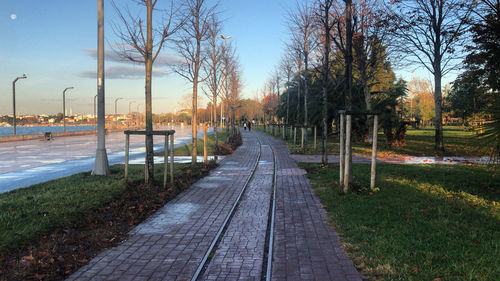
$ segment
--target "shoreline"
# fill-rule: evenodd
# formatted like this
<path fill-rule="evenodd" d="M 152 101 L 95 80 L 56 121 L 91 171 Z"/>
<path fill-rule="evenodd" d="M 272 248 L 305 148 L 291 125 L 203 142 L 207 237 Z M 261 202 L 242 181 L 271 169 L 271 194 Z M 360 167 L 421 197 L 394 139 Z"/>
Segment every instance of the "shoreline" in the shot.
<path fill-rule="evenodd" d="M 19 135 L 0 136 L 0 143 L 5 142 L 23 141 L 28 140 L 34 140 L 38 139 L 41 140 L 45 140 L 45 133 Z M 97 134 L 97 130 L 86 130 L 84 131 L 61 132 L 51 132 L 53 138 L 57 137 L 76 136 L 86 135 Z M 129 128 L 115 128 L 111 129 L 106 128 L 107 133 L 117 132 L 126 130 Z"/>

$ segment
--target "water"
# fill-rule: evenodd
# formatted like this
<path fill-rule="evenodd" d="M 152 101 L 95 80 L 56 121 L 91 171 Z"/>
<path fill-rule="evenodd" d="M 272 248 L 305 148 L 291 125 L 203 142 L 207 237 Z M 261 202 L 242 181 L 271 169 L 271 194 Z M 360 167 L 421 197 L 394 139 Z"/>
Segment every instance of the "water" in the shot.
<path fill-rule="evenodd" d="M 63 126 L 34 126 L 30 127 L 16 126 L 16 135 L 22 135 L 37 134 L 47 132 L 63 132 Z M 84 126 L 66 126 L 66 132 L 86 131 L 90 131 L 94 129 L 94 126 L 90 125 Z M 13 127 L 0 127 L 0 136 L 8 136 L 13 135 Z"/>

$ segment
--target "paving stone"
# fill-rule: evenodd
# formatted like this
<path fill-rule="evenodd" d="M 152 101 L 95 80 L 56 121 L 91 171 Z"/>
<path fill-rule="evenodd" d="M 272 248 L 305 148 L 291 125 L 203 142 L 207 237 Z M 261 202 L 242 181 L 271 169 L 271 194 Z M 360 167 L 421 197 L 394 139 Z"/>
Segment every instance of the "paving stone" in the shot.
<path fill-rule="evenodd" d="M 149 278 L 171 280 L 187 280 L 194 274 L 206 251 L 229 212 L 237 197 L 250 175 L 249 171 L 255 166 L 259 153 L 256 135 L 243 133 L 244 144 L 231 155 L 226 157 L 217 169 L 213 170 L 208 177 L 199 181 L 190 188 L 183 192 L 144 222 L 131 231 L 129 239 L 117 247 L 105 251 L 98 255 L 99 262 L 91 262 L 69 277 L 70 280 L 88 280 L 87 274 L 92 273 L 93 280 L 104 280 L 108 278 L 114 278 L 115 270 L 120 269 L 124 270 L 120 280 L 145 280 Z M 127 266 L 116 262 L 116 260 L 126 261 Z M 219 186 L 214 188 L 214 182 Z M 162 274 L 155 275 L 156 271 Z M 100 270 L 95 272 L 95 267 Z"/>
<path fill-rule="evenodd" d="M 242 131 L 244 143 L 241 147 L 221 162 L 219 167 L 168 203 L 156 213 L 133 230 L 129 239 L 117 247 L 104 251 L 67 279 L 70 280 L 190 280 L 200 264 L 202 259 L 249 177 L 261 151 L 261 157 L 256 170 L 209 264 L 200 280 L 260 280 L 263 272 L 265 243 L 275 163 L 276 167 L 276 210 L 271 280 L 361 280 L 361 276 L 341 248 L 335 231 L 328 225 L 326 213 L 312 190 L 304 170 L 299 168 L 282 142 L 258 132 Z"/>

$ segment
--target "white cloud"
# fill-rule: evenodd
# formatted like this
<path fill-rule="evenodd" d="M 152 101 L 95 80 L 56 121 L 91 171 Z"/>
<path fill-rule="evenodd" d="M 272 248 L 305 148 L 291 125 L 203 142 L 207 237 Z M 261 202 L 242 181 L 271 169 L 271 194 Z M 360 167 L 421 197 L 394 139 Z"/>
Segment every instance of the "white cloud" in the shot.
<path fill-rule="evenodd" d="M 168 67 L 174 64 L 177 64 L 184 61 L 184 59 L 180 57 L 173 53 L 164 52 L 160 53 L 154 63 L 154 66 L 164 67 Z M 107 61 L 123 63 L 130 64 L 138 64 L 125 59 L 119 56 L 115 51 L 111 50 L 105 50 L 105 60 Z M 95 59 L 97 59 L 97 49 L 84 49 L 83 51 Z M 139 54 L 136 55 L 139 57 Z"/>
<path fill-rule="evenodd" d="M 140 67 L 126 66 L 111 66 L 105 69 L 105 79 L 144 79 L 145 75 L 145 69 Z M 157 68 L 153 68 L 153 77 L 163 77 L 169 74 L 168 72 L 162 69 Z M 86 71 L 79 74 L 80 77 L 96 79 L 97 75 L 97 71 Z"/>

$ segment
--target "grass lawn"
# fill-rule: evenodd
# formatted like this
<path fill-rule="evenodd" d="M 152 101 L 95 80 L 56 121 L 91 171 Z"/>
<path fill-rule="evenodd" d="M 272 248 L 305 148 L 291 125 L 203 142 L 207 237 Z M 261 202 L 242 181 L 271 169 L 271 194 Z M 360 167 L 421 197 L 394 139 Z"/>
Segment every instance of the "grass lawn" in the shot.
<path fill-rule="evenodd" d="M 174 153 L 177 156 L 191 156 L 192 143 L 189 143 L 175 148 Z M 207 136 L 208 142 L 207 152 L 208 156 L 214 155 L 215 134 L 212 133 Z M 197 151 L 199 156 L 204 156 L 204 141 L 203 137 L 197 139 Z M 217 137 L 218 135 L 218 140 L 219 146 L 223 145 L 226 140 L 226 132 L 224 128 L 223 130 L 218 132 Z M 155 156 L 163 156 L 163 151 L 155 153 Z"/>
<path fill-rule="evenodd" d="M 406 136 L 406 146 L 388 148 L 386 145 L 386 138 L 381 130 L 378 134 L 378 154 L 381 156 L 394 156 L 398 155 L 415 156 L 434 156 L 434 128 L 428 128 L 416 129 L 408 128 Z M 455 126 L 444 126 L 444 132 L 445 156 L 485 156 L 485 151 L 484 147 L 479 147 L 477 137 L 475 133 Z M 317 146 L 315 151 L 314 149 L 312 132 L 310 131 L 309 142 L 307 143 L 304 152 L 300 145 L 300 131 L 297 132 L 297 145 L 293 144 L 293 134 L 291 139 L 286 141 L 292 153 L 321 154 L 321 136 L 317 136 Z M 360 155 L 371 155 L 371 145 L 363 142 L 353 142 L 353 153 Z M 338 135 L 331 135 L 328 139 L 328 148 L 329 154 L 339 154 L 339 139 Z M 281 134 L 277 137 L 281 138 Z"/>
<path fill-rule="evenodd" d="M 50 280 L 62 279 L 87 262 L 101 250 L 119 243 L 126 238 L 129 230 L 150 215 L 178 193 L 206 174 L 216 164 L 212 163 L 207 165 L 201 164 L 193 167 L 189 164 L 175 164 L 175 177 L 174 186 L 169 186 L 165 189 L 159 186 L 148 187 L 143 184 L 144 165 L 130 165 L 128 182 L 123 177 L 123 165 L 115 165 L 111 167 L 111 175 L 107 177 L 91 176 L 89 172 L 81 173 L 67 177 L 0 194 L 0 280 L 14 280 L 37 279 L 42 276 Z M 157 164 L 155 168 L 155 182 L 163 183 L 162 164 Z"/>
<path fill-rule="evenodd" d="M 378 280 L 500 280 L 500 166 L 453 165 L 401 165 L 381 164 L 377 165 L 377 186 L 381 191 L 373 192 L 363 191 L 346 195 L 340 193 L 341 187 L 336 184 L 338 179 L 338 165 L 330 164 L 328 168 L 324 168 L 317 164 L 301 164 L 307 171 L 314 190 L 321 200 L 336 230 L 342 238 L 343 245 L 358 267 L 366 274 Z M 370 165 L 354 164 L 354 180 L 362 186 L 369 186 Z"/>

